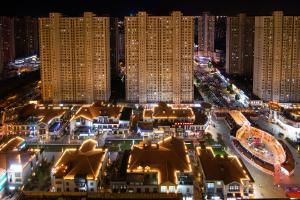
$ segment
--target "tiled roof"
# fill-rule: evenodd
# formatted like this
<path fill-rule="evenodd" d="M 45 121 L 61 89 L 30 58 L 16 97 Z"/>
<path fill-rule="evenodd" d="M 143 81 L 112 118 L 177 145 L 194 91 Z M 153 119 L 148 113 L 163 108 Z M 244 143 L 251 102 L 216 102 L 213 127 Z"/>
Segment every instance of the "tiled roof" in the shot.
<path fill-rule="evenodd" d="M 7 142 L 7 143 L 1 146 L 0 151 L 0 169 L 8 169 L 11 165 L 12 164 L 21 164 L 22 166 L 29 162 L 32 158 L 32 156 L 36 153 L 33 151 L 28 151 L 27 149 L 19 151 L 18 147 L 24 142 L 26 141 L 20 137 L 15 137 Z"/>
<path fill-rule="evenodd" d="M 40 122 L 47 123 L 52 119 L 55 117 L 60 116 L 65 113 L 66 109 L 54 109 L 50 107 L 41 108 L 34 104 L 27 104 L 27 105 L 13 109 L 9 110 L 10 111 L 5 112 L 5 120 L 4 118 L 5 123 L 12 123 L 17 124 L 24 123 L 29 122 L 27 123 L 34 122 Z"/>
<path fill-rule="evenodd" d="M 107 116 L 110 118 L 118 118 L 123 108 L 123 107 L 118 106 L 114 105 L 98 104 L 95 103 L 95 104 L 88 106 L 82 106 L 75 115 L 75 118 L 82 117 L 84 117 L 90 120 L 91 120 L 99 116 Z"/>
<path fill-rule="evenodd" d="M 84 142 L 79 149 L 66 149 L 63 154 L 55 165 L 54 170 L 55 171 L 54 176 L 58 178 L 72 179 L 78 176 L 82 176 L 88 179 L 97 179 L 102 163 L 106 153 L 107 152 L 100 148 L 96 148 L 97 144 L 96 140 L 89 139 Z"/>
<path fill-rule="evenodd" d="M 212 149 L 202 148 L 198 147 L 197 150 L 205 177 L 207 181 L 211 180 L 215 181 L 219 180 L 224 182 L 225 186 L 226 185 L 233 182 L 240 182 L 241 179 L 246 179 L 251 180 L 251 176 L 247 169 L 246 168 L 237 157 L 227 156 L 222 157 L 220 156 L 214 156 L 213 153 Z"/>
<path fill-rule="evenodd" d="M 165 103 L 159 103 L 159 105 L 150 110 L 151 109 L 145 109 L 144 112 L 144 117 L 147 118 L 189 118 L 194 117 L 194 115 L 191 109 L 187 108 L 174 108 L 170 106 L 169 106 Z"/>
<path fill-rule="evenodd" d="M 160 179 L 159 183 L 171 182 L 171 183 L 175 184 L 176 182 L 175 172 L 178 171 L 183 172 L 187 172 L 191 170 L 189 160 L 187 154 L 185 145 L 183 140 L 172 137 L 170 137 L 161 141 L 156 144 L 144 144 L 134 145 L 131 153 L 128 165 L 128 171 L 133 173 L 137 169 L 150 167 L 150 170 L 154 170 L 159 171 L 160 175 Z"/>

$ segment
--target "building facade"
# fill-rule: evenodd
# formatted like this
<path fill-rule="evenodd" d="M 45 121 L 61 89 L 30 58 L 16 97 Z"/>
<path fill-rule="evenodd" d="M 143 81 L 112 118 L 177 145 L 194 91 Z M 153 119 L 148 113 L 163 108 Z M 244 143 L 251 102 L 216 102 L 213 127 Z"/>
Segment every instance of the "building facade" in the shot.
<path fill-rule="evenodd" d="M 254 180 L 246 167 L 238 157 L 230 155 L 222 156 L 214 154 L 212 147 L 197 147 L 196 151 L 198 159 L 197 161 L 200 167 L 201 175 L 202 182 L 203 182 L 206 199 L 245 199 L 253 197 L 254 192 L 253 187 Z"/>
<path fill-rule="evenodd" d="M 0 192 L 0 197 L 3 187 L 8 189 L 8 191 L 12 192 L 20 189 L 27 183 L 28 179 L 32 172 L 38 165 L 42 161 L 43 153 L 39 150 L 34 150 L 26 148 L 26 143 L 24 139 L 19 137 L 16 137 L 11 139 L 6 143 L 1 146 L 0 151 L 0 156 L 1 162 L 0 166 L 1 180 L 0 187 L 1 185 Z"/>
<path fill-rule="evenodd" d="M 12 17 L 0 16 L 0 43 L 1 41 L 0 48 L 0 74 L 3 70 L 4 66 L 15 59 L 15 51 L 14 28 L 14 18 Z"/>
<path fill-rule="evenodd" d="M 107 150 L 98 147 L 98 144 L 96 140 L 89 139 L 83 142 L 79 149 L 75 149 L 67 148 L 62 154 L 56 163 L 53 167 L 51 171 L 51 192 L 99 192 L 101 180 L 102 173 L 103 173 L 107 158 Z"/>
<path fill-rule="evenodd" d="M 38 20 L 39 19 L 28 16 L 24 16 L 26 17 L 16 17 L 14 22 L 15 30 L 15 54 L 17 58 L 27 57 L 33 55 L 38 54 Z"/>
<path fill-rule="evenodd" d="M 253 86 L 253 93 L 260 97 L 262 99 L 268 101 L 270 100 L 280 102 L 298 102 L 300 99 L 300 77 L 299 77 L 300 61 L 300 16 L 284 16 L 283 12 L 277 11 L 270 16 L 261 16 L 255 17 L 255 28 L 254 63 Z"/>
<path fill-rule="evenodd" d="M 250 78 L 252 78 L 253 69 L 254 49 L 254 17 L 250 17 L 245 14 L 240 14 L 236 16 L 227 17 L 226 40 L 226 73 L 230 74 L 234 74 Z"/>
<path fill-rule="evenodd" d="M 145 12 L 140 12 L 135 16 L 125 17 L 125 52 L 126 74 L 126 100 L 130 102 L 148 103 L 155 102 L 171 102 L 176 103 L 193 102 L 193 60 L 194 26 L 194 21 L 193 17 L 187 16 L 183 16 L 181 12 L 172 12 L 171 16 L 150 16 Z"/>
<path fill-rule="evenodd" d="M 39 19 L 40 56 L 41 60 L 42 97 L 45 102 L 85 102 L 92 102 L 96 100 L 109 100 L 110 94 L 110 59 L 109 52 L 110 48 L 109 41 L 109 17 L 97 17 L 92 13 L 86 12 L 83 17 L 64 17 L 59 13 L 50 13 L 49 17 Z"/>
<path fill-rule="evenodd" d="M 198 16 L 198 43 L 199 47 L 200 55 L 213 57 L 212 56 L 215 49 L 215 16 L 213 16 L 206 12 L 205 12 L 200 16 Z"/>

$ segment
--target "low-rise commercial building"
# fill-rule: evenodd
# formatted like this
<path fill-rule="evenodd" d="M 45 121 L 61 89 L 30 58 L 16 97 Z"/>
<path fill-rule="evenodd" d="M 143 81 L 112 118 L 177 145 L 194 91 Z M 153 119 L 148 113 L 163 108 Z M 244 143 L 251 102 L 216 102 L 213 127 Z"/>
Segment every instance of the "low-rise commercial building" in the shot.
<path fill-rule="evenodd" d="M 6 188 L 11 191 L 18 189 L 26 183 L 28 178 L 32 171 L 37 165 L 40 161 L 42 157 L 42 153 L 38 150 L 27 149 L 25 140 L 20 137 L 16 137 L 3 144 L 0 148 L 0 192 L 2 193 L 5 187 Z"/>
<path fill-rule="evenodd" d="M 46 137 L 59 135 L 63 127 L 63 119 L 65 114 L 70 107 L 48 105 L 28 104 L 27 105 L 19 107 L 14 108 L 7 111 L 5 111 L 3 118 L 4 125 L 4 129 L 7 134 L 36 135 L 42 137 Z"/>
<path fill-rule="evenodd" d="M 129 132 L 130 122 L 131 117 L 133 109 L 117 105 L 104 104 L 99 102 L 95 103 L 90 105 L 83 105 L 71 119 L 70 122 L 70 128 L 71 134 L 75 137 L 79 138 L 84 137 L 94 136 L 96 134 L 106 132 L 118 132 L 120 131 L 125 134 Z"/>
<path fill-rule="evenodd" d="M 192 107 L 194 108 L 186 107 L 176 107 L 168 105 L 165 103 L 160 103 L 157 105 L 150 109 L 144 109 L 143 114 L 143 122 L 139 122 L 137 129 L 139 134 L 144 137 L 163 137 L 167 135 L 178 134 L 182 136 L 197 135 L 205 131 L 209 123 L 210 116 L 210 112 L 208 107 Z"/>
<path fill-rule="evenodd" d="M 199 159 L 199 163 L 201 167 L 203 183 L 204 183 L 205 195 L 206 199 L 232 199 L 230 198 L 239 199 L 250 198 L 253 194 L 253 183 L 254 181 L 244 164 L 235 156 L 228 155 L 222 156 L 218 155 L 217 157 L 214 153 L 211 147 L 205 147 L 197 147 L 197 152 Z"/>
<path fill-rule="evenodd" d="M 127 171 L 127 192 L 143 192 L 150 193 L 154 192 L 169 193 L 182 193 L 184 197 L 193 197 L 193 180 L 191 164 L 186 147 L 183 140 L 173 137 L 169 137 L 160 141 L 155 144 L 151 144 L 151 142 L 145 142 L 132 146 L 128 162 Z"/>
<path fill-rule="evenodd" d="M 283 130 L 282 134 L 286 135 L 284 136 L 295 142 L 299 142 L 300 140 L 300 109 L 298 105 L 296 104 L 284 104 L 272 102 L 270 102 L 269 105 L 270 111 L 269 115 L 269 119 L 270 121 L 278 124 L 284 131 Z"/>
<path fill-rule="evenodd" d="M 88 139 L 81 145 L 79 149 L 66 149 L 54 166 L 51 171 L 51 191 L 56 192 L 97 192 L 99 189 L 101 181 L 101 174 L 106 160 L 107 154 L 107 150 L 102 149 L 97 147 L 97 141 L 90 139 Z"/>

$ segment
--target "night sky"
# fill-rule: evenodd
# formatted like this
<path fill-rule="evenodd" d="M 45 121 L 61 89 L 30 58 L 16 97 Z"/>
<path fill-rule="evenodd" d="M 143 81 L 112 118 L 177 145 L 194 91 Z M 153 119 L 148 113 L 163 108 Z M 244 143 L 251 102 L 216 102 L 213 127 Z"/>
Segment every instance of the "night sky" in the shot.
<path fill-rule="evenodd" d="M 22 16 L 26 15 L 33 16 L 47 16 L 49 12 L 55 11 L 57 12 L 61 12 L 67 15 L 81 15 L 85 11 L 92 11 L 100 15 L 123 16 L 133 14 L 140 10 L 144 10 L 154 15 L 162 14 L 167 14 L 173 10 L 181 10 L 186 15 L 197 15 L 203 11 L 210 11 L 216 15 L 233 15 L 241 12 L 245 12 L 251 15 L 261 15 L 270 14 L 271 11 L 276 10 L 283 10 L 286 14 L 295 15 L 300 15 L 300 0 L 180 0 L 130 0 L 72 0 L 74 1 L 66 0 L 1 0 L 0 15 L 8 15 L 12 16 L 15 15 Z"/>

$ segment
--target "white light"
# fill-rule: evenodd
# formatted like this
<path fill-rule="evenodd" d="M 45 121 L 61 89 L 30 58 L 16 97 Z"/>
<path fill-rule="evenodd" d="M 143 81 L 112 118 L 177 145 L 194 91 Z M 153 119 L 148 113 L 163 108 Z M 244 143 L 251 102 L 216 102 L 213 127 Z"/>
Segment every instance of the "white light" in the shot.
<path fill-rule="evenodd" d="M 15 190 L 15 186 L 9 186 L 9 190 Z"/>
<path fill-rule="evenodd" d="M 10 166 L 10 170 L 12 170 L 16 172 L 21 172 L 22 170 L 22 166 L 19 164 L 13 164 Z"/>

